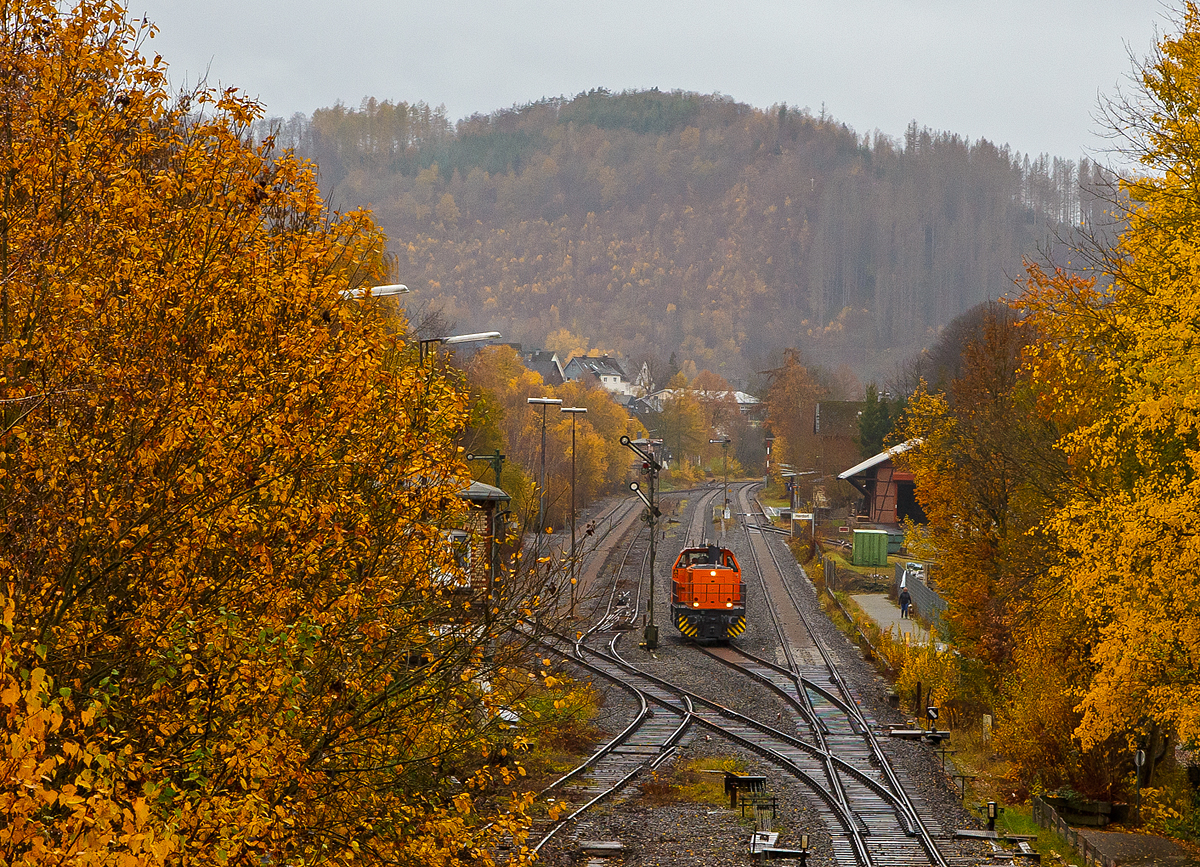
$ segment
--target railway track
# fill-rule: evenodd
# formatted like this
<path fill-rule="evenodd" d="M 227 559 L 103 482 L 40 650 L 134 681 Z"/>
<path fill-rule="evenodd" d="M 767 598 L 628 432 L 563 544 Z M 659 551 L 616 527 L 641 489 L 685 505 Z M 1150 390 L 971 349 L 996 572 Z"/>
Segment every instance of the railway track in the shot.
<path fill-rule="evenodd" d="M 794 734 L 726 707 L 695 688 L 663 679 L 627 657 L 620 646 L 631 618 L 614 616 L 615 601 L 630 590 L 629 570 L 639 571 L 631 607 L 636 616 L 645 595 L 645 550 L 639 551 L 640 528 L 625 546 L 601 605 L 597 605 L 591 626 L 571 637 L 543 636 L 543 648 L 630 693 L 639 709 L 629 726 L 570 773 L 555 781 L 547 791 L 560 791 L 572 800 L 572 809 L 542 836 L 535 848 L 540 851 L 549 839 L 593 807 L 672 757 L 691 726 L 710 732 L 756 753 L 797 780 L 827 830 L 838 867 L 912 867 L 949 865 L 894 770 L 828 651 L 818 641 L 757 521 L 721 527 L 726 535 L 738 535 L 744 570 L 756 573 L 779 645 L 775 662 L 731 646 L 708 648 L 691 645 L 685 651 L 710 655 L 762 689 L 770 691 L 793 710 Z M 690 506 L 693 510 L 684 539 L 693 544 L 713 536 L 708 525 L 711 501 L 720 491 L 700 490 Z M 745 486 L 730 486 L 745 516 L 753 515 Z"/>
<path fill-rule="evenodd" d="M 560 792 L 570 797 L 574 805 L 563 817 L 542 831 L 532 849 L 539 853 L 554 836 L 602 801 L 618 793 L 644 772 L 656 769 L 674 756 L 675 747 L 692 721 L 691 703 L 686 697 L 679 699 L 661 690 L 628 683 L 613 675 L 613 671 L 601 660 L 584 659 L 577 652 L 579 645 L 565 637 L 551 636 L 540 640 L 545 648 L 571 660 L 575 664 L 595 674 L 613 680 L 631 693 L 640 705 L 635 718 L 625 729 L 572 770 L 549 785 L 541 794 Z M 564 791 L 569 784 L 572 791 Z"/>
<path fill-rule="evenodd" d="M 847 808 L 862 819 L 865 827 L 860 840 L 866 860 L 860 852 L 858 862 L 880 865 L 908 865 L 931 864 L 945 867 L 948 863 L 886 755 L 874 731 L 873 722 L 866 718 L 829 651 L 818 638 L 793 588 L 785 579 L 777 555 L 764 535 L 748 522 L 745 527 L 747 545 L 765 597 L 770 598 L 774 624 L 787 663 L 781 667 L 729 647 L 725 661 L 752 677 L 789 684 L 816 717 L 818 739 L 827 752 L 875 779 L 889 793 L 883 798 L 878 790 L 866 789 L 837 766 L 830 763 L 830 783 L 842 792 Z M 781 611 L 797 614 L 803 631 L 784 629 Z M 737 491 L 745 514 L 752 514 L 747 487 Z M 801 654 L 792 645 L 799 637 Z"/>

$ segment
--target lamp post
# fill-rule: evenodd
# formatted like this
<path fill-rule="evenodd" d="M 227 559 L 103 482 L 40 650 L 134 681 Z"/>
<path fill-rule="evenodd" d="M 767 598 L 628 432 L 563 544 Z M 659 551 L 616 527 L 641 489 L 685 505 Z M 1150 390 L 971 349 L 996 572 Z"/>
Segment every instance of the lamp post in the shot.
<path fill-rule="evenodd" d="M 572 422 L 571 501 L 571 545 L 570 612 L 573 617 L 574 610 L 577 578 L 576 539 L 576 506 L 575 493 L 576 471 L 576 419 L 579 414 L 584 414 L 588 411 L 586 407 L 561 407 L 560 412 L 570 414 Z"/>
<path fill-rule="evenodd" d="M 528 404 L 542 407 L 541 446 L 541 465 L 539 495 L 539 506 L 537 530 L 537 542 L 535 546 L 535 563 L 540 551 L 541 537 L 544 531 L 544 499 L 546 479 L 546 408 L 551 405 L 559 406 L 563 403 L 562 399 L 554 398 L 531 397 L 526 399 Z"/>
<path fill-rule="evenodd" d="M 471 342 L 480 342 L 501 338 L 501 333 L 497 331 L 490 331 L 457 335 L 423 339 L 419 341 L 420 351 L 420 359 L 423 363 L 428 353 L 428 347 L 435 344 L 454 345 Z"/>
<path fill-rule="evenodd" d="M 385 297 L 403 294 L 408 294 L 411 290 L 404 284 L 397 283 L 377 286 L 342 290 L 340 294 L 345 299 L 366 297 L 369 293 L 370 297 Z"/>
<path fill-rule="evenodd" d="M 717 439 L 710 439 L 709 444 L 720 444 L 723 446 L 724 458 L 724 489 L 723 512 L 723 518 L 727 520 L 730 516 L 729 511 L 728 484 L 728 448 L 731 441 L 729 437 Z"/>

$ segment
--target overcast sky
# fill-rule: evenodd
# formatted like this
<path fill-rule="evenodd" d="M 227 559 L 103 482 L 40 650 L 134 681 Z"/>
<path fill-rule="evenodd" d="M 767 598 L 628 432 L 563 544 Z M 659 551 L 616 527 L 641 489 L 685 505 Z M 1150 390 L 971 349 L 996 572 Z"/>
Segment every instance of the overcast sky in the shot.
<path fill-rule="evenodd" d="M 452 119 L 600 87 L 612 90 L 658 88 L 722 93 L 760 108 L 782 103 L 828 113 L 862 133 L 877 130 L 899 137 L 911 119 L 925 126 L 1010 145 L 1021 152 L 1106 158 L 1096 119 L 1098 99 L 1129 83 L 1130 53 L 1144 58 L 1158 33 L 1171 32 L 1174 5 L 1158 0 L 671 0 L 610 0 L 602 3 L 537 0 L 474 0 L 419 3 L 401 0 L 130 0 L 131 15 L 147 15 L 161 30 L 146 52 L 158 51 L 169 63 L 173 85 L 193 84 L 207 71 L 210 84 L 235 85 L 264 102 L 269 116 L 287 116 L 342 102 L 356 107 L 364 97 L 444 105 Z"/>

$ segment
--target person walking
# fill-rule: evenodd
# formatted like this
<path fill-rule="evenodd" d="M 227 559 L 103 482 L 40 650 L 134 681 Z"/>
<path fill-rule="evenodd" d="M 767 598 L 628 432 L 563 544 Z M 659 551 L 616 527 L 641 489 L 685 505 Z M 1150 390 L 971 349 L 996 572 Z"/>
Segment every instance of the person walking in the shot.
<path fill-rule="evenodd" d="M 908 613 L 911 601 L 911 595 L 906 587 L 901 589 L 898 599 L 902 619 L 908 619 Z"/>

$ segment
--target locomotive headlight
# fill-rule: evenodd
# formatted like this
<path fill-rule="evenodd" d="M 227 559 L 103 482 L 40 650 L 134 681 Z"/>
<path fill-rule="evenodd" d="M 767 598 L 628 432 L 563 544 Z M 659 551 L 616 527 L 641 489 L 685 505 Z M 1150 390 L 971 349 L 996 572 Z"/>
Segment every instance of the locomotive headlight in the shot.
<path fill-rule="evenodd" d="M 711 570 L 710 574 L 715 577 L 717 575 L 717 571 L 715 570 Z"/>
<path fill-rule="evenodd" d="M 692 605 L 696 608 L 698 608 L 700 604 L 698 601 L 694 601 Z"/>
<path fill-rule="evenodd" d="M 726 604 L 727 608 L 732 608 L 732 604 L 731 602 L 727 602 Z"/>

